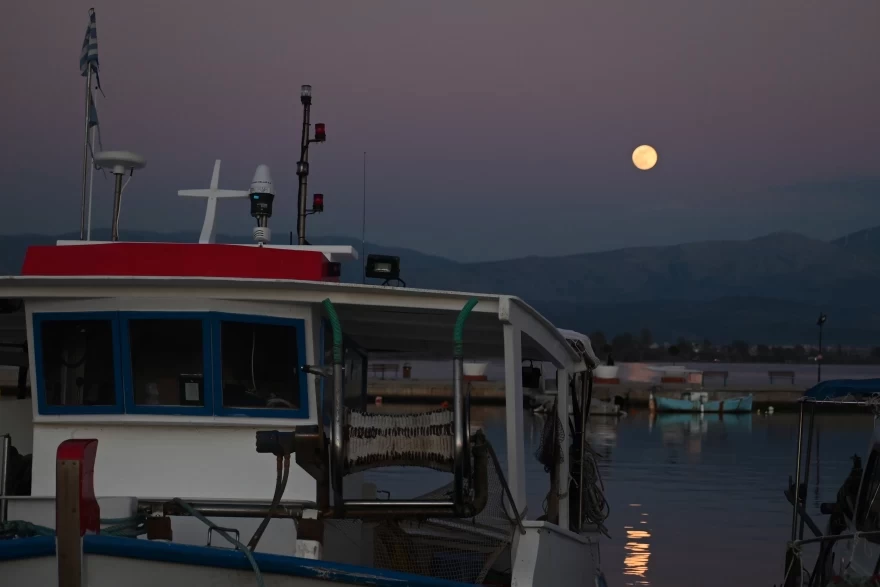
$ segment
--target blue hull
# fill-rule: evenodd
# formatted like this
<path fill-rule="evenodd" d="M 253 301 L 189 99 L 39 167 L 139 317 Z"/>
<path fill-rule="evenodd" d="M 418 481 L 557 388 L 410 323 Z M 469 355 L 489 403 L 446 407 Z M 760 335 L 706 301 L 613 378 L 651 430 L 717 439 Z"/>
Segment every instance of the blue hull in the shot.
<path fill-rule="evenodd" d="M 334 585 L 378 587 L 469 587 L 471 584 L 382 569 L 281 555 L 260 553 L 253 553 L 253 557 L 262 575 L 274 575 L 271 585 L 275 584 L 296 585 L 298 579 L 313 585 L 316 580 L 326 582 L 329 587 Z M 177 544 L 123 537 L 87 534 L 82 541 L 82 554 L 113 557 L 121 563 L 127 559 L 203 567 L 209 567 L 253 572 L 253 568 L 243 553 L 234 549 Z M 0 541 L 0 576 L 4 576 L 3 564 L 31 558 L 56 557 L 56 540 L 53 535 Z M 132 580 L 132 584 L 145 585 L 144 581 Z M 229 585 L 237 584 L 230 579 Z"/>
<path fill-rule="evenodd" d="M 656 410 L 660 412 L 723 413 L 733 413 L 752 412 L 752 406 L 753 398 L 750 394 L 749 396 L 722 400 L 707 401 L 703 405 L 698 401 L 671 398 L 655 397 Z"/>

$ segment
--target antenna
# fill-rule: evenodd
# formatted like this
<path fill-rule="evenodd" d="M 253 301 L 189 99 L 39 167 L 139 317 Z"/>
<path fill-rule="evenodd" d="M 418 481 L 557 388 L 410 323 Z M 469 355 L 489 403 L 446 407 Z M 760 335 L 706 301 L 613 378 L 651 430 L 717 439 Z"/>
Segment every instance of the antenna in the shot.
<path fill-rule="evenodd" d="M 199 243 L 215 243 L 215 226 L 216 206 L 218 198 L 243 198 L 248 197 L 249 191 L 227 190 L 222 190 L 218 189 L 221 160 L 217 159 L 215 162 L 209 189 L 178 190 L 178 195 L 188 197 L 203 197 L 207 199 L 207 204 L 205 216 L 201 233 L 199 239 Z"/>
<path fill-rule="evenodd" d="M 363 193 L 362 197 L 363 201 L 362 224 L 362 245 L 361 249 L 362 267 L 362 283 L 366 284 L 366 267 L 365 244 L 366 211 L 366 150 L 363 153 Z"/>
<path fill-rule="evenodd" d="M 143 168 L 146 164 L 144 158 L 134 153 L 125 151 L 108 151 L 95 154 L 94 161 L 99 168 L 112 168 L 112 172 L 115 176 L 114 208 L 113 212 L 111 236 L 112 241 L 119 241 L 118 228 L 121 207 L 121 197 L 123 189 L 122 178 L 127 170 L 132 176 L 134 170 Z"/>

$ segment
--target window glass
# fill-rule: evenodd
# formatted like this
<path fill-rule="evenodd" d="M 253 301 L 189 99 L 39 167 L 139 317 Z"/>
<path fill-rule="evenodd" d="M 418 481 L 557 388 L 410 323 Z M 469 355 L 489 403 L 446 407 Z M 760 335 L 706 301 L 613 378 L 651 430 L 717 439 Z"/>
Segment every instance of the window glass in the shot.
<path fill-rule="evenodd" d="M 116 403 L 113 332 L 112 323 L 108 320 L 91 319 L 87 320 L 46 320 L 41 322 L 40 329 L 42 349 L 42 376 L 46 397 L 46 403 L 51 406 L 110 406 Z"/>
<path fill-rule="evenodd" d="M 183 406 L 204 406 L 204 365 L 202 321 L 197 319 L 131 319 L 128 323 L 133 392 L 136 405 Z"/>
<path fill-rule="evenodd" d="M 299 409 L 300 401 L 297 331 L 294 326 L 275 324 L 252 323 L 233 321 L 220 321 L 223 407 L 229 408 Z"/>

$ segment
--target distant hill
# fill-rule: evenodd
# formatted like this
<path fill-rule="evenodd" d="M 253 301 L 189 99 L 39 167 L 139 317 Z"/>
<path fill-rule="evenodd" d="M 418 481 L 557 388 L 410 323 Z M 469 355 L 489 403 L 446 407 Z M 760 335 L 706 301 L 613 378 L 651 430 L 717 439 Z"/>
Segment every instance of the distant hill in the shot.
<path fill-rule="evenodd" d="M 876 292 L 880 290 L 880 228 L 858 232 L 829 243 L 792 233 L 776 233 L 746 241 L 712 241 L 660 247 L 642 247 L 555 257 L 530 257 L 492 262 L 464 263 L 403 248 L 366 244 L 367 252 L 401 256 L 402 274 L 408 286 L 518 295 L 543 312 L 558 325 L 590 332 L 599 328 L 609 334 L 650 328 L 658 340 L 674 340 L 679 337 L 727 342 L 734 339 L 777 344 L 810 343 L 815 336 L 815 316 L 820 309 L 830 314 L 826 328 L 829 344 L 880 345 L 880 312 L 875 303 Z M 33 235 L 0 236 L 0 274 L 18 274 L 28 244 L 51 244 L 60 238 L 77 238 L 70 234 L 57 236 Z M 161 233 L 126 231 L 125 239 L 139 241 L 195 242 L 197 233 Z M 361 241 L 346 237 L 315 237 L 314 244 L 348 244 L 360 251 Z M 343 265 L 343 281 L 361 282 L 361 262 Z M 218 242 L 246 242 L 242 239 L 218 234 Z M 108 239 L 106 231 L 97 231 L 95 239 Z"/>
<path fill-rule="evenodd" d="M 404 266 L 404 276 L 420 286 L 445 287 L 452 284 L 464 290 L 514 293 L 525 298 L 584 303 L 610 303 L 664 300 L 685 300 L 704 301 L 727 297 L 773 298 L 820 304 L 838 302 L 865 304 L 873 301 L 875 292 L 880 285 L 880 258 L 825 242 L 790 233 L 780 233 L 746 241 L 713 241 L 661 247 L 643 247 L 557 257 L 533 257 L 494 262 L 461 264 L 434 269 L 427 275 Z"/>
<path fill-rule="evenodd" d="M 874 227 L 849 234 L 833 241 L 832 244 L 844 248 L 850 252 L 854 253 L 880 257 L 880 227 Z"/>

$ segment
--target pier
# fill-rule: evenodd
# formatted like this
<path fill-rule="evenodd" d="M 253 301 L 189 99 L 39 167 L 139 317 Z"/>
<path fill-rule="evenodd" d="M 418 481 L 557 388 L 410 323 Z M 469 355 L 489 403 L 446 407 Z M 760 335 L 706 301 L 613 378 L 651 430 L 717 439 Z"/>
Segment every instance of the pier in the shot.
<path fill-rule="evenodd" d="M 692 384 L 674 383 L 655 384 L 638 382 L 624 382 L 617 384 L 598 384 L 594 386 L 594 398 L 602 400 L 612 400 L 617 396 L 627 398 L 630 407 L 647 407 L 652 387 L 656 386 L 658 395 L 678 398 L 683 391 L 694 390 L 708 391 L 713 398 L 730 398 L 753 394 L 756 409 L 772 406 L 776 409 L 794 408 L 796 401 L 804 395 L 805 388 L 782 384 L 774 384 L 772 388 L 749 388 L 701 386 Z M 367 395 L 370 403 L 375 403 L 378 397 L 384 402 L 430 403 L 448 401 L 452 398 L 452 380 L 388 379 L 375 378 L 369 380 Z M 471 381 L 471 401 L 476 404 L 503 404 L 505 400 L 503 381 Z"/>

